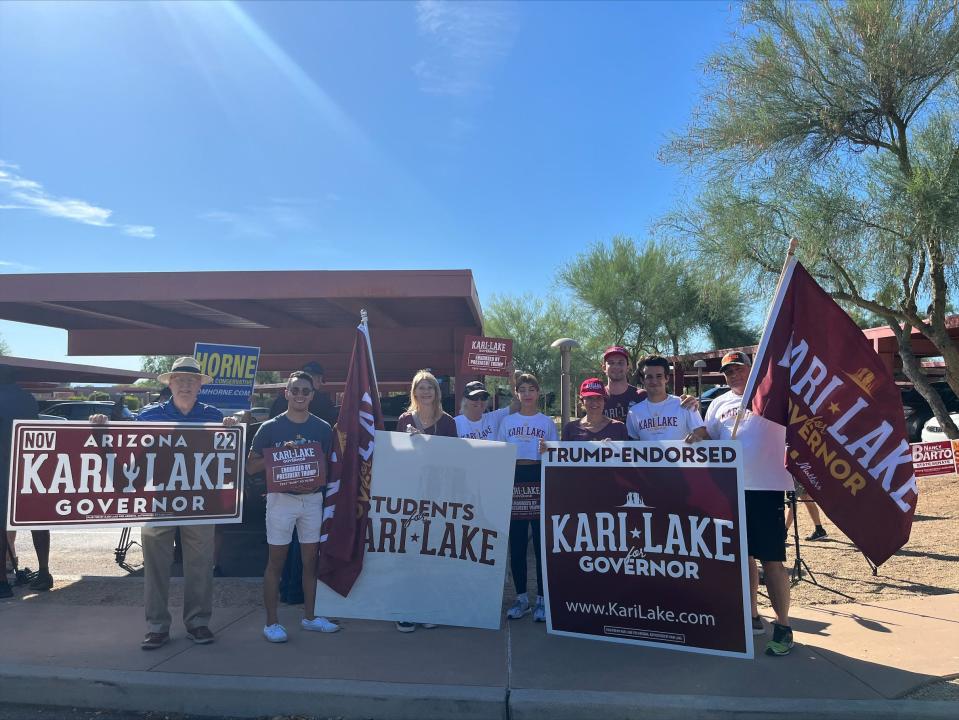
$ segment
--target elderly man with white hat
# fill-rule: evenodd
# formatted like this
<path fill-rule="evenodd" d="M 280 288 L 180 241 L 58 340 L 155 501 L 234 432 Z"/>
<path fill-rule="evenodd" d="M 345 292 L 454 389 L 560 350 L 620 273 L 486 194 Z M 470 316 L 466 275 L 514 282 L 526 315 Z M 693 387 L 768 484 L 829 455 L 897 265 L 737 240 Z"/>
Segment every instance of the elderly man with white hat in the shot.
<path fill-rule="evenodd" d="M 215 639 L 209 627 L 212 611 L 214 548 L 214 525 L 179 525 L 182 546 L 184 583 L 183 619 L 188 638 L 197 644 L 209 644 Z M 172 618 L 168 606 L 170 575 L 177 525 L 144 526 L 140 532 L 144 563 L 144 585 L 145 613 L 148 631 L 140 645 L 143 650 L 159 649 L 169 641 L 169 631 Z M 173 364 L 171 370 L 158 376 L 159 381 L 169 386 L 172 394 L 169 400 L 144 409 L 135 419 L 148 422 L 221 423 L 227 426 L 236 424 L 236 418 L 224 416 L 218 408 L 196 401 L 202 385 L 212 382 L 212 377 L 203 373 L 194 357 L 180 357 Z M 94 415 L 89 420 L 94 423 L 106 424 L 106 415 Z"/>

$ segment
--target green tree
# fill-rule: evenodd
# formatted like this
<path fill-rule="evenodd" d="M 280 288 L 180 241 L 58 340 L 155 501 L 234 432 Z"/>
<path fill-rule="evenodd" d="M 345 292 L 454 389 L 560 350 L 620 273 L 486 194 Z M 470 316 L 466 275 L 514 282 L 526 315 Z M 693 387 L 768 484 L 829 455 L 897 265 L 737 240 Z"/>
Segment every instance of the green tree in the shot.
<path fill-rule="evenodd" d="M 687 349 L 695 332 L 705 332 L 716 346 L 722 348 L 746 344 L 756 335 L 745 323 L 746 303 L 737 286 L 721 275 L 702 267 L 691 266 L 674 245 L 666 240 L 647 243 L 641 250 L 629 237 L 617 236 L 608 243 L 596 243 L 561 269 L 558 278 L 597 316 L 609 342 L 623 345 L 630 349 L 634 357 L 653 352 L 676 355 Z"/>
<path fill-rule="evenodd" d="M 171 371 L 173 363 L 176 359 L 176 356 L 162 356 L 156 355 L 154 356 L 141 356 L 141 370 L 150 373 L 159 374 Z"/>
<path fill-rule="evenodd" d="M 662 225 L 692 240 L 704 263 L 724 262 L 742 278 L 747 288 L 768 289 L 780 271 L 787 237 L 800 238 L 799 257 L 833 298 L 884 319 L 898 339 L 904 372 L 924 396 L 951 438 L 959 435 L 943 403 L 923 373 L 912 349 L 911 334 L 916 327 L 943 353 L 948 384 L 959 394 L 959 352 L 949 337 L 945 321 L 951 290 L 957 281 L 956 254 L 959 247 L 959 31 L 957 4 L 951 0 L 855 0 L 845 3 L 796 3 L 783 0 L 752 0 L 741 7 L 745 31 L 709 60 L 704 101 L 687 131 L 670 142 L 662 154 L 708 182 L 698 199 L 668 216 Z"/>
<path fill-rule="evenodd" d="M 514 365 L 517 370 L 533 373 L 540 381 L 543 393 L 555 393 L 558 399 L 561 380 L 560 352 L 550 347 L 553 341 L 567 336 L 576 340 L 581 344 L 571 354 L 571 386 L 576 387 L 584 378 L 600 374 L 600 357 L 603 346 L 603 338 L 595 333 L 589 312 L 576 303 L 571 303 L 552 296 L 545 299 L 528 295 L 519 297 L 494 295 L 484 311 L 484 332 L 489 336 L 509 338 L 513 340 Z M 508 383 L 506 377 L 490 381 L 491 390 Z"/>
<path fill-rule="evenodd" d="M 0 338 L 0 355 L 11 355 L 11 350 L 9 345 L 1 335 Z"/>

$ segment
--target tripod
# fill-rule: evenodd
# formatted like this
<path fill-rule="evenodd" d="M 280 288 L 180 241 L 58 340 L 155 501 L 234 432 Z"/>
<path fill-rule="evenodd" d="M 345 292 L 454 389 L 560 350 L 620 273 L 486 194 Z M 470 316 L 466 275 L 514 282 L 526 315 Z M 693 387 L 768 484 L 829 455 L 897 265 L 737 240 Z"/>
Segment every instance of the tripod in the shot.
<path fill-rule="evenodd" d="M 798 519 L 797 496 L 795 491 L 790 491 L 786 493 L 786 500 L 790 505 L 792 512 L 792 521 L 793 537 L 796 555 L 790 574 L 791 584 L 795 585 L 804 580 L 813 584 L 819 586 L 818 581 L 806 562 L 801 558 L 800 541 L 798 527 Z M 808 579 L 803 576 L 804 569 Z"/>

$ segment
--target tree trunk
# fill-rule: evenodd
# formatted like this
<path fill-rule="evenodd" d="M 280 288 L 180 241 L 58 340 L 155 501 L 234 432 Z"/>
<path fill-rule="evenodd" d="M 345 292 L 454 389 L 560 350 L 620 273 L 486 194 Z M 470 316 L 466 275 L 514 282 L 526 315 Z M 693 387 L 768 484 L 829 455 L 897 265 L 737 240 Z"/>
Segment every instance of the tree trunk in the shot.
<path fill-rule="evenodd" d="M 894 318 L 890 318 L 889 326 L 898 341 L 899 353 L 903 363 L 903 371 L 923 398 L 928 402 L 934 414 L 947 437 L 953 439 L 959 438 L 959 429 L 952 420 L 946 407 L 940 395 L 932 386 L 927 375 L 922 372 L 920 362 L 913 353 L 911 340 L 912 326 L 907 323 L 901 326 Z"/>

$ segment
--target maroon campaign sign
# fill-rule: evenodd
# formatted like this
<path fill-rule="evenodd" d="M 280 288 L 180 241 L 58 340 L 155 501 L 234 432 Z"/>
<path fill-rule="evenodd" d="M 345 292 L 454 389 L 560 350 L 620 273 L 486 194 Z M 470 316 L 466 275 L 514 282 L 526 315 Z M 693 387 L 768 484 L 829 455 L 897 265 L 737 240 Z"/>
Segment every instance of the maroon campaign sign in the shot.
<path fill-rule="evenodd" d="M 543 466 L 541 535 L 548 632 L 568 636 L 744 658 L 754 657 L 750 624 L 744 506 L 739 442 L 704 442 L 692 445 L 675 442 L 578 442 L 549 447 Z"/>
<path fill-rule="evenodd" d="M 509 367 L 512 361 L 512 339 L 494 338 L 469 335 L 465 337 L 462 358 L 461 373 L 465 375 L 482 375 L 505 376 L 509 375 Z"/>
<path fill-rule="evenodd" d="M 917 478 L 933 477 L 943 475 L 950 475 L 957 472 L 956 456 L 954 442 L 950 440 L 932 441 L 911 444 L 913 467 Z"/>
<path fill-rule="evenodd" d="M 513 482 L 511 519 L 518 520 L 538 519 L 540 515 L 540 482 Z"/>
<path fill-rule="evenodd" d="M 11 529 L 59 529 L 72 527 L 231 523 L 241 522 L 245 427 L 192 423 L 112 423 L 108 425 L 37 421 L 15 421 L 13 430 L 7 526 Z"/>
<path fill-rule="evenodd" d="M 291 447 L 269 448 L 265 454 L 265 474 L 267 482 L 267 492 L 304 493 L 315 491 L 326 484 L 326 458 L 321 443 L 306 443 Z"/>

